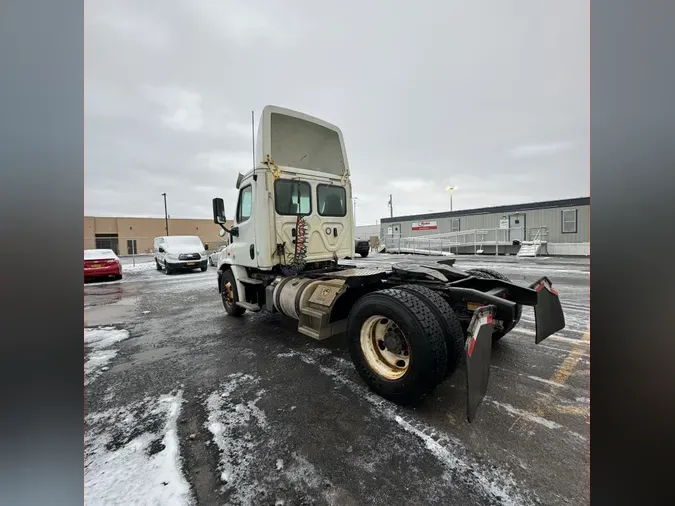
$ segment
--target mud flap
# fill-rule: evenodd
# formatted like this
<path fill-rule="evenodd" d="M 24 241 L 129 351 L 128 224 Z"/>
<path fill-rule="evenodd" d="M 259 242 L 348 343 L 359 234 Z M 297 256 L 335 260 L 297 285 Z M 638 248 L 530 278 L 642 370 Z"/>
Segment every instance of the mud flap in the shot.
<path fill-rule="evenodd" d="M 551 335 L 565 327 L 565 320 L 561 305 L 557 291 L 553 289 L 550 281 L 546 276 L 529 286 L 537 292 L 537 303 L 534 309 L 535 313 L 536 331 L 535 343 L 538 344 Z"/>
<path fill-rule="evenodd" d="M 481 403 L 486 393 L 490 370 L 493 326 L 493 317 L 496 310 L 495 306 L 482 306 L 475 311 L 468 329 L 468 336 L 465 345 L 467 384 L 467 420 L 472 422 Z"/>

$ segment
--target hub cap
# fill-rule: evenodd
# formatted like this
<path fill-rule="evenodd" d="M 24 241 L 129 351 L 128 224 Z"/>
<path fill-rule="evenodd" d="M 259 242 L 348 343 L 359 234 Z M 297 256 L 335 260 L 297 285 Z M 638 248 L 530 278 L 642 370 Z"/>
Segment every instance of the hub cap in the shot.
<path fill-rule="evenodd" d="M 395 380 L 400 378 L 407 372 L 410 358 L 410 346 L 405 336 L 398 326 L 391 320 L 381 315 L 375 315 L 368 318 L 362 325 L 360 335 L 360 344 L 365 357 L 371 369 L 384 378 L 390 380 Z"/>
<path fill-rule="evenodd" d="M 231 283 L 228 281 L 223 287 L 223 291 L 222 295 L 224 300 L 226 304 L 231 305 L 235 304 L 234 303 L 234 296 Z"/>

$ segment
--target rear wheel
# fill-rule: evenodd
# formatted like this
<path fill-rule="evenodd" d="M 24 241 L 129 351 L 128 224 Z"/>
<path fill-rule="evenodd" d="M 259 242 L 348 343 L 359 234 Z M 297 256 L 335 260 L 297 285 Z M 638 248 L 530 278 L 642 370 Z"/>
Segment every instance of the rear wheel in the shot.
<path fill-rule="evenodd" d="M 398 404 L 407 405 L 418 403 L 444 379 L 448 357 L 443 331 L 434 314 L 420 298 L 404 290 L 386 289 L 369 294 L 358 300 L 350 312 L 347 330 L 351 357 L 358 373 L 370 388 L 379 395 Z"/>
<path fill-rule="evenodd" d="M 236 305 L 236 303 L 239 299 L 235 278 L 231 270 L 226 270 L 222 276 L 221 295 L 224 307 L 228 315 L 237 317 L 242 316 L 245 312 L 245 308 Z"/>
<path fill-rule="evenodd" d="M 361 252 L 360 255 L 361 257 L 365 257 L 364 258 L 368 256 L 369 252 L 367 251 L 365 252 Z"/>
<path fill-rule="evenodd" d="M 447 378 L 451 376 L 460 364 L 464 351 L 465 335 L 461 323 L 459 319 L 450 305 L 441 295 L 433 290 L 423 286 L 415 285 L 403 285 L 396 288 L 407 291 L 422 299 L 428 308 L 434 313 L 439 324 L 442 327 L 446 344 L 447 354 L 447 367 L 444 377 Z"/>
<path fill-rule="evenodd" d="M 510 322 L 504 324 L 504 328 L 500 330 L 495 330 L 492 337 L 495 342 L 499 340 L 512 330 L 518 323 L 522 315 L 522 305 L 516 304 L 514 319 Z M 466 270 L 467 273 L 477 277 L 492 279 L 497 279 L 508 282 L 512 282 L 509 278 L 502 274 L 491 269 L 477 268 L 478 269 Z"/>

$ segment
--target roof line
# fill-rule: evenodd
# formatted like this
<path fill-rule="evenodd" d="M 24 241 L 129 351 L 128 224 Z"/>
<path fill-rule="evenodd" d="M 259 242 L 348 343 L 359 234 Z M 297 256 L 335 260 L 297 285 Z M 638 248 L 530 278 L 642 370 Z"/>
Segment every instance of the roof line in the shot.
<path fill-rule="evenodd" d="M 511 205 L 505 205 L 471 209 L 433 213 L 429 213 L 381 218 L 380 223 L 391 223 L 399 221 L 407 221 L 415 219 L 425 219 L 455 217 L 479 214 L 486 214 L 517 211 L 523 211 L 570 206 L 581 206 L 590 205 L 590 197 L 572 198 Z"/>

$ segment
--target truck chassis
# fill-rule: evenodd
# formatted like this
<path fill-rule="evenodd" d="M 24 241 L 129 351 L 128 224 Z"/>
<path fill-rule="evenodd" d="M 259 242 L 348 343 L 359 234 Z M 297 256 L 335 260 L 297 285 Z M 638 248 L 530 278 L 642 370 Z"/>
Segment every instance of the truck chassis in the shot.
<path fill-rule="evenodd" d="M 290 273 L 281 269 L 266 272 L 223 263 L 218 271 L 218 289 L 227 313 L 232 316 L 242 316 L 246 310 L 279 313 L 298 322 L 298 331 L 318 341 L 343 332 L 347 333 L 351 358 L 361 378 L 378 395 L 401 405 L 416 405 L 439 384 L 452 375 L 464 360 L 466 364 L 467 399 L 467 420 L 472 421 L 486 393 L 489 376 L 492 343 L 502 338 L 519 322 L 523 306 L 534 306 L 537 344 L 566 325 L 558 295 L 547 276 L 526 287 L 515 284 L 499 273 L 488 269 L 461 270 L 454 267 L 454 258 L 435 262 L 411 262 L 394 264 L 391 269 L 357 267 L 330 262 L 304 265 L 302 272 Z"/>

